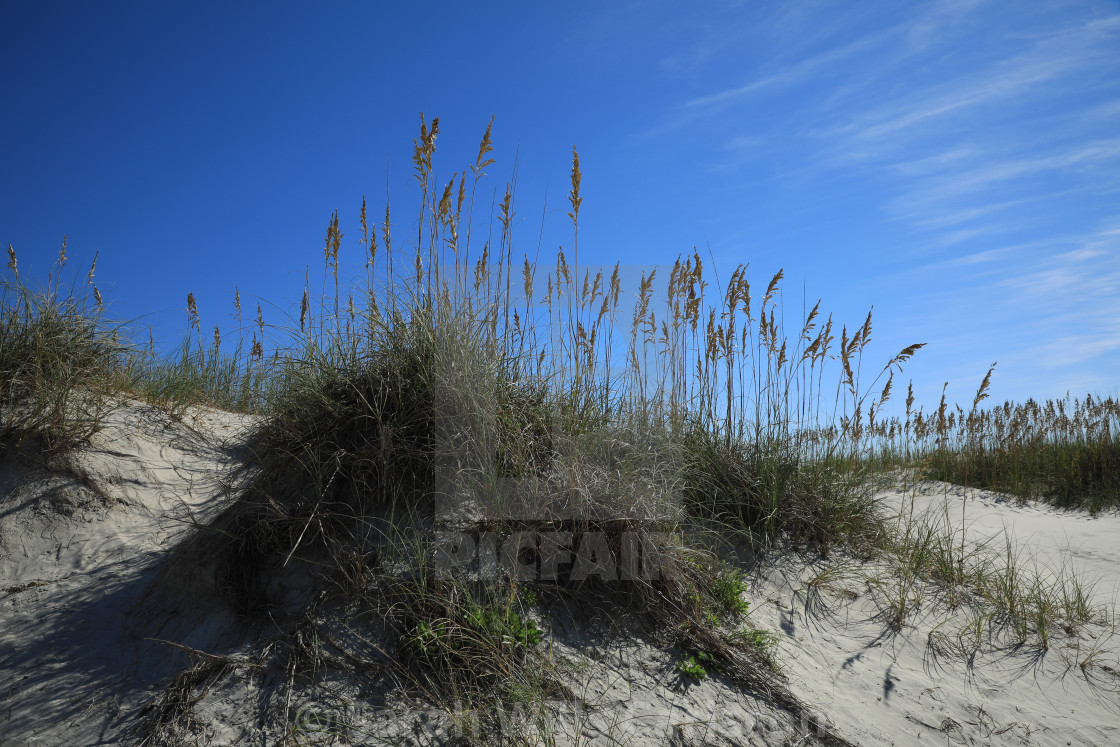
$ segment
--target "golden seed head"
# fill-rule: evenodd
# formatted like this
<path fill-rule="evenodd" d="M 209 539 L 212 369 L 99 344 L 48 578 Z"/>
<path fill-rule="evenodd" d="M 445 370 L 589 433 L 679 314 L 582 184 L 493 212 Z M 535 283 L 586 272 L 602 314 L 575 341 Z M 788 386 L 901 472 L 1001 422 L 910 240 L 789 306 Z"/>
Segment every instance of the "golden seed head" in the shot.
<path fill-rule="evenodd" d="M 569 196 L 569 200 L 573 209 L 568 214 L 574 224 L 578 224 L 578 214 L 582 201 L 580 194 L 581 179 L 582 175 L 580 169 L 578 152 L 575 145 L 573 148 L 573 162 L 571 174 L 571 183 L 572 187 Z"/>
<path fill-rule="evenodd" d="M 533 274 L 533 269 L 528 260 L 526 255 L 525 257 L 522 271 L 523 277 L 523 288 L 527 303 L 531 303 L 533 294 L 532 280 Z"/>
<path fill-rule="evenodd" d="M 495 163 L 495 159 L 485 159 L 486 155 L 494 150 L 491 138 L 491 131 L 494 120 L 493 115 L 481 141 L 478 155 L 476 159 L 476 163 L 471 166 L 472 171 L 475 175 L 476 179 L 481 176 L 483 169 Z"/>
<path fill-rule="evenodd" d="M 196 331 L 200 331 L 199 326 L 199 316 L 197 307 L 193 292 L 189 292 L 187 300 L 188 322 L 188 327 L 193 327 Z"/>

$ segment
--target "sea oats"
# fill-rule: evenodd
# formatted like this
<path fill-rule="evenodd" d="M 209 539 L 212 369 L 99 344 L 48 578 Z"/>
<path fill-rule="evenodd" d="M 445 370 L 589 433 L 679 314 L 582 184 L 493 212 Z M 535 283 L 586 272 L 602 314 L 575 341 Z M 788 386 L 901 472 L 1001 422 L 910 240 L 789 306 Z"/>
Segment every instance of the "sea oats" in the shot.
<path fill-rule="evenodd" d="M 987 392 L 990 386 L 991 377 L 997 364 L 993 363 L 985 375 L 972 403 L 972 409 L 975 411 L 981 401 L 989 397 Z"/>
<path fill-rule="evenodd" d="M 576 147 L 573 145 L 572 152 L 571 189 L 569 195 L 569 201 L 571 206 L 571 210 L 568 215 L 574 225 L 578 225 L 578 215 L 583 200 L 580 194 L 580 190 L 582 175 L 580 168 L 579 156 Z"/>
<path fill-rule="evenodd" d="M 527 305 L 531 304 L 533 296 L 533 279 L 535 268 L 529 262 L 526 255 L 522 269 L 523 285 L 523 291 Z"/>
<path fill-rule="evenodd" d="M 310 307 L 308 290 L 305 286 L 301 304 L 300 317 L 300 329 L 302 333 L 305 329 L 305 325 Z"/>
<path fill-rule="evenodd" d="M 193 328 L 197 331 L 200 331 L 200 324 L 198 310 L 193 292 L 189 292 L 187 299 L 188 327 Z"/>

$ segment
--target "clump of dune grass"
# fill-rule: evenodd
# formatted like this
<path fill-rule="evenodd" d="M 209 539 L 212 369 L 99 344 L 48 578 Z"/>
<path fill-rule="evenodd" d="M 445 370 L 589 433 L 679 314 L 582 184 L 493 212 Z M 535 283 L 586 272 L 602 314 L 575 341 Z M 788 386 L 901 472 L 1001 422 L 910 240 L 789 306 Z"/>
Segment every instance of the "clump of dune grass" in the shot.
<path fill-rule="evenodd" d="M 869 385 L 860 378 L 872 318 L 836 343 L 832 318 L 820 322 L 819 303 L 799 327 L 797 338 L 787 338 L 777 301 L 782 273 L 776 274 L 755 306 L 744 266 L 736 269 L 724 291 L 711 293 L 700 256 L 679 259 L 660 285 L 655 270 L 642 275 L 632 300 L 625 297 L 621 270 L 579 264 L 580 162 L 573 151 L 569 199 L 572 243 L 551 268 L 514 257 L 512 183 L 499 192 L 492 241 L 472 245 L 476 188 L 493 161 L 489 126 L 473 164 L 437 183 L 433 161 L 439 122 L 423 120 L 413 157 L 420 217 L 403 253 L 386 207 L 383 222 L 373 218 L 363 198 L 358 241 L 367 275 L 354 281 L 341 277 L 342 228 L 337 212 L 331 215 L 324 243 L 322 297 L 306 282 L 297 321 L 272 334 L 288 341 L 271 359 L 265 418 L 252 440 L 243 496 L 178 553 L 181 563 L 205 558 L 215 569 L 215 590 L 248 624 L 301 625 L 311 600 L 332 599 L 355 607 L 384 608 L 392 641 L 385 652 L 401 678 L 435 698 L 494 702 L 510 696 L 497 682 L 520 681 L 519 691 L 547 692 L 541 659 L 531 653 L 538 633 L 514 602 L 521 590 L 593 609 L 624 611 L 742 671 L 740 677 L 780 689 L 755 643 L 718 633 L 724 619 L 743 612 L 728 596 L 729 567 L 717 551 L 721 527 L 773 543 L 788 537 L 823 551 L 836 544 L 870 547 L 879 531 L 874 509 L 855 481 L 843 476 L 866 411 L 883 405 L 897 370 L 921 345 L 910 346 L 888 362 Z M 481 545 L 487 535 L 500 544 L 520 533 L 566 537 L 617 557 L 629 541 L 658 548 L 659 574 L 623 577 L 614 569 L 582 578 L 570 560 L 553 576 L 522 578 L 506 566 L 495 578 L 482 574 L 482 559 L 437 578 L 426 571 L 439 532 L 453 532 Z M 543 575 L 542 547 L 518 548 L 516 564 Z M 218 333 L 208 356 L 197 346 L 194 371 L 220 359 Z M 277 591 L 299 576 L 310 586 L 296 601 Z M 230 382 L 250 368 L 234 366 L 202 378 Z M 839 362 L 840 381 L 825 386 L 826 363 Z"/>
<path fill-rule="evenodd" d="M 94 282 L 97 260 L 95 256 L 83 280 L 70 276 L 65 238 L 57 258 L 40 284 L 26 274 L 37 268 L 21 268 L 16 250 L 9 244 L 6 271 L 0 278 L 0 436 L 12 443 L 35 437 L 50 452 L 59 452 L 80 443 L 97 431 L 104 416 L 120 398 L 137 397 L 166 408 L 174 415 L 187 405 L 202 404 L 240 412 L 262 412 L 279 381 L 265 356 L 258 335 L 263 338 L 265 325 L 259 306 L 250 344 L 243 350 L 243 334 L 235 341 L 233 350 L 222 350 L 221 331 L 215 326 L 210 346 L 203 343 L 194 295 L 188 295 L 188 334 L 179 350 L 165 356 L 158 353 L 150 332 L 146 346 L 138 343 L 131 325 L 109 318 L 100 290 Z M 240 296 L 235 301 L 240 326 Z"/>
<path fill-rule="evenodd" d="M 15 443 L 30 437 L 39 439 L 49 451 L 60 451 L 94 433 L 111 404 L 110 395 L 126 387 L 130 349 L 119 335 L 121 325 L 107 320 L 100 292 L 94 284 L 96 257 L 83 282 L 63 280 L 67 259 L 65 238 L 58 257 L 41 288 L 24 281 L 15 249 L 9 244 L 7 271 L 0 280 L 0 438 Z"/>
<path fill-rule="evenodd" d="M 423 124 L 412 157 L 421 203 L 411 260 L 394 255 L 388 206 L 382 225 L 371 225 L 363 199 L 360 242 L 368 266 L 365 286 L 343 292 L 339 261 L 342 233 L 337 212 L 331 216 L 324 245 L 324 286 L 334 293 L 316 300 L 305 287 L 293 346 L 279 361 L 282 386 L 253 445 L 261 472 L 248 491 L 227 552 L 241 606 L 252 606 L 257 570 L 266 557 L 317 544 L 339 553 L 365 554 L 345 538 L 362 535 L 369 517 L 404 509 L 434 515 L 439 501 L 485 505 L 490 526 L 517 510 L 574 522 L 586 531 L 608 518 L 661 529 L 676 529 L 685 516 L 724 519 L 769 541 L 787 535 L 824 550 L 836 542 L 873 544 L 877 529 L 871 504 L 837 468 L 860 441 L 865 410 L 870 420 L 889 396 L 895 373 L 922 345 L 908 346 L 879 370 L 870 387 L 883 386 L 874 398 L 861 378 L 864 350 L 871 337 L 871 317 L 836 344 L 832 317 L 821 322 L 818 302 L 793 337 L 787 337 L 776 303 L 783 273 L 776 273 L 756 306 L 744 265 L 736 269 L 725 289 L 711 294 L 699 254 L 676 261 L 667 279 L 663 305 L 654 301 L 656 271 L 641 275 L 625 335 L 615 329 L 624 312 L 619 269 L 586 268 L 577 263 L 581 176 L 578 154 L 573 152 L 570 199 L 573 262 L 562 248 L 542 281 L 526 256 L 516 286 L 512 229 L 512 184 L 497 207 L 497 242 L 472 258 L 472 214 L 478 182 L 493 161 L 489 127 L 469 168 L 437 184 L 433 163 L 439 118 Z M 648 472 L 651 460 L 632 458 L 656 443 L 660 485 L 641 506 L 627 479 Z M 840 380 L 826 392 L 825 363 L 838 359 Z M 495 509 L 511 491 L 523 505 Z M 595 475 L 618 477 L 593 488 Z M 825 425 L 840 413 L 841 428 Z"/>

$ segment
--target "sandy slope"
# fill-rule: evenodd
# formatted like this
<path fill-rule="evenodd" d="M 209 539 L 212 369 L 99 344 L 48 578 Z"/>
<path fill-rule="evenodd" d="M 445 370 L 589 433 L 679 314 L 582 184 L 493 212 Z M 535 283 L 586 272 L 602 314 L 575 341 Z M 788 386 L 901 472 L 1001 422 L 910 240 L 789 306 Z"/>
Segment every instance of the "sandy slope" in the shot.
<path fill-rule="evenodd" d="M 160 595 L 147 594 L 171 550 L 195 521 L 206 522 L 232 500 L 226 484 L 250 418 L 193 408 L 177 423 L 158 411 L 135 404 L 119 408 L 75 459 L 76 474 L 50 469 L 11 454 L 0 458 L 0 745 L 113 744 L 133 742 L 140 714 L 195 658 L 153 638 L 225 655 L 242 665 L 221 668 L 194 692 L 195 744 L 277 744 L 293 725 L 290 717 L 260 718 L 280 692 L 253 639 L 246 637 L 228 613 L 200 602 L 190 577 L 174 577 Z M 1049 651 L 1010 648 L 993 639 L 969 655 L 959 644 L 960 613 L 928 600 L 898 633 L 883 619 L 881 599 L 865 581 L 876 569 L 850 562 L 821 586 L 807 583 L 840 561 L 807 564 L 789 557 L 758 572 L 749 624 L 780 633 L 779 658 L 795 693 L 821 713 L 847 741 L 862 744 L 1120 744 L 1120 665 L 1115 625 L 1100 623 L 1055 636 Z M 553 617 L 553 652 L 578 702 L 547 707 L 558 744 L 813 744 L 818 740 L 783 709 L 718 674 L 690 685 L 675 670 L 684 653 L 653 640 L 593 633 Z M 968 493 L 964 517 L 971 539 L 985 538 L 1005 527 L 1043 563 L 1056 562 L 1058 548 L 1068 545 L 1073 558 L 1101 578 L 1097 602 L 1113 601 L 1120 562 L 1120 517 L 1064 514 L 1039 506 L 1019 506 L 987 494 Z M 305 717 L 319 714 L 356 744 L 440 744 L 452 730 L 444 712 L 387 697 L 379 709 L 354 706 L 363 700 L 345 681 L 336 681 L 324 702 L 324 690 L 296 692 L 292 704 L 305 738 L 332 742 Z M 916 493 L 894 490 L 883 494 L 889 505 L 960 515 L 965 492 L 936 486 Z"/>
<path fill-rule="evenodd" d="M 1114 607 L 1120 568 L 1120 515 L 1063 512 L 1041 504 L 1020 504 L 1005 496 L 938 483 L 923 483 L 917 491 L 898 488 L 879 495 L 889 506 L 906 514 L 912 509 L 949 517 L 954 528 L 964 526 L 969 542 L 986 542 L 1003 550 L 1009 536 L 1023 565 L 1033 564 L 1045 573 L 1071 563 L 1097 582 L 1094 599 L 1101 608 L 1100 621 L 1069 633 L 1058 630 L 1047 652 L 1031 645 L 1016 647 L 1008 635 L 983 641 L 977 650 L 964 628 L 969 618 L 961 609 L 951 609 L 932 592 L 898 632 L 885 619 L 883 598 L 867 580 L 882 571 L 859 563 L 819 562 L 800 567 L 790 563 L 768 570 L 756 589 L 766 600 L 755 619 L 784 634 L 782 662 L 797 694 L 826 711 L 845 737 L 861 744 L 944 744 L 1101 745 L 1120 744 L 1120 635 L 1106 607 Z M 815 588 L 809 583 L 831 569 L 835 579 Z"/>
<path fill-rule="evenodd" d="M 75 455 L 75 475 L 37 465 L 10 453 L 0 463 L 0 744 L 79 744 L 112 743 L 158 685 L 185 663 L 185 656 L 174 649 L 141 640 L 159 630 L 139 630 L 128 614 L 138 603 L 166 549 L 180 538 L 193 518 L 203 521 L 226 497 L 222 479 L 238 459 L 235 446 L 248 421 L 242 416 L 194 408 L 178 424 L 152 408 L 131 405 L 114 410 L 88 446 Z M 203 628 L 184 642 L 213 646 L 213 637 Z"/>

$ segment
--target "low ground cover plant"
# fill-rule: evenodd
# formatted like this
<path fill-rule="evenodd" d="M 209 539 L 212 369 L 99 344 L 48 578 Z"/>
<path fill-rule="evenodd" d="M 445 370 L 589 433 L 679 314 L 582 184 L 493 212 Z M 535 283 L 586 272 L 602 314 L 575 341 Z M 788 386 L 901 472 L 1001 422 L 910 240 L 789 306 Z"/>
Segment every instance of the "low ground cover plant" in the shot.
<path fill-rule="evenodd" d="M 682 676 L 696 681 L 700 681 L 707 677 L 707 671 L 703 665 L 711 663 L 713 657 L 705 652 L 700 652 L 698 655 L 690 656 L 677 664 L 677 668 Z"/>

